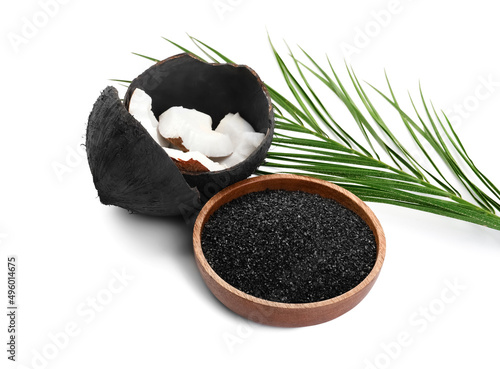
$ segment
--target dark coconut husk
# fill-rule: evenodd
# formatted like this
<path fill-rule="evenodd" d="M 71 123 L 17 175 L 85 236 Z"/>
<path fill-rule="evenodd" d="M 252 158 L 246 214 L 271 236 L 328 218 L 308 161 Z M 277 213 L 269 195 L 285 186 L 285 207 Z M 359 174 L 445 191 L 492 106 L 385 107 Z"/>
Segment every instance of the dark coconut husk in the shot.
<path fill-rule="evenodd" d="M 271 101 L 264 84 L 253 70 L 246 66 L 230 64 L 211 64 L 204 62 L 189 54 L 179 54 L 155 64 L 133 80 L 128 89 L 122 105 L 115 89 L 111 87 L 106 88 L 97 101 L 90 116 L 87 131 L 87 145 L 88 159 L 101 202 L 119 206 L 134 212 L 153 215 L 193 214 L 201 208 L 201 204 L 225 187 L 244 179 L 251 175 L 263 161 L 270 146 L 274 130 L 274 118 Z M 252 125 L 256 132 L 265 133 L 265 138 L 258 148 L 244 161 L 225 170 L 210 172 L 192 172 L 178 169 L 170 157 L 153 139 L 142 126 L 128 111 L 131 96 L 137 87 L 143 90 L 153 99 L 152 111 L 157 118 L 171 106 L 180 106 L 198 110 L 211 116 L 214 128 L 227 113 L 238 113 Z"/>
<path fill-rule="evenodd" d="M 191 208 L 200 208 L 199 191 L 190 187 L 186 182 L 176 166 L 161 147 L 157 144 L 146 130 L 126 109 L 119 98 L 117 90 L 113 87 L 107 87 L 96 102 L 89 118 L 86 139 L 87 156 L 96 189 L 102 203 L 108 205 L 115 205 L 134 212 L 150 215 L 164 216 L 181 214 Z"/>

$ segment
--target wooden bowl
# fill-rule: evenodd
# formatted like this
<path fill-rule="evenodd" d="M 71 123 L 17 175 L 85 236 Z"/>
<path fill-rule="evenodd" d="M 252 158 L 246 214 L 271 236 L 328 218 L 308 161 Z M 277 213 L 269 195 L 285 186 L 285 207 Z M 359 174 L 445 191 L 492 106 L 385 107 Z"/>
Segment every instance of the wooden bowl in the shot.
<path fill-rule="evenodd" d="M 326 181 L 304 176 L 285 174 L 274 174 L 251 178 L 237 183 L 221 191 L 205 204 L 198 216 L 194 228 L 193 240 L 196 263 L 206 284 L 213 294 L 227 307 L 241 316 L 260 323 L 274 326 L 289 327 L 296 327 L 307 326 L 322 323 L 333 319 L 347 312 L 359 303 L 371 289 L 379 274 L 385 257 L 385 237 L 381 226 L 377 218 L 364 202 L 348 191 L 338 186 Z M 222 205 L 232 200 L 248 193 L 262 191 L 267 189 L 279 189 L 293 191 L 300 190 L 336 200 L 340 204 L 358 214 L 369 226 L 374 234 L 377 247 L 377 255 L 374 267 L 365 279 L 355 287 L 342 295 L 322 301 L 309 303 L 285 303 L 275 302 L 254 297 L 237 289 L 226 282 L 214 271 L 208 263 L 202 251 L 201 236 L 203 228 L 210 216 Z"/>

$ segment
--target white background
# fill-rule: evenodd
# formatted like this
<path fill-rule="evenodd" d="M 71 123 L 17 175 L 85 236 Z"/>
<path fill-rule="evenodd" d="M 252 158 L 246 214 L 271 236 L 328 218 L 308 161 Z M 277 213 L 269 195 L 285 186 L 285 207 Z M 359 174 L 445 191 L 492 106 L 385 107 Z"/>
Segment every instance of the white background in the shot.
<path fill-rule="evenodd" d="M 348 59 L 362 79 L 384 88 L 384 67 L 389 74 L 400 99 L 405 100 L 408 89 L 416 96 L 419 80 L 436 107 L 448 109 L 459 122 L 456 127 L 473 159 L 495 183 L 500 184 L 498 135 L 500 92 L 499 16 L 496 2 L 489 0 L 463 1 L 400 0 L 395 8 L 389 0 L 335 1 L 192 0 L 188 1 L 67 1 L 43 19 L 41 2 L 30 0 L 14 2 L 3 1 L 0 12 L 1 36 L 1 93 L 0 292 L 0 368 L 7 367 L 6 257 L 13 254 L 19 258 L 18 279 L 19 328 L 17 365 L 27 368 L 79 368 L 196 367 L 223 368 L 278 367 L 379 368 L 499 367 L 500 298 L 498 291 L 500 256 L 500 233 L 479 226 L 388 205 L 369 204 L 380 219 L 387 235 L 387 257 L 379 279 L 366 299 L 346 315 L 322 325 L 297 329 L 280 329 L 247 322 L 222 306 L 205 287 L 194 264 L 190 232 L 182 220 L 152 218 L 128 214 L 125 210 L 100 205 L 85 157 L 78 153 L 91 106 L 110 78 L 132 79 L 151 64 L 131 54 L 135 51 L 162 59 L 179 52 L 160 37 L 164 36 L 191 48 L 186 32 L 207 42 L 240 63 L 251 65 L 267 83 L 284 92 L 285 87 L 267 41 L 266 28 L 281 52 L 286 54 L 283 38 L 293 47 L 298 43 L 324 64 L 325 52 L 345 78 L 342 45 L 360 46 Z M 126 273 L 130 278 L 108 304 L 90 314 L 89 299 L 105 295 L 115 273 Z M 22 34 L 26 20 L 38 22 L 37 34 Z M 456 118 L 455 105 L 469 104 L 464 117 Z M 487 97 L 481 81 L 488 78 L 495 82 Z M 76 333 L 67 341 L 60 337 L 69 324 Z M 65 165 L 68 170 L 58 177 L 53 165 Z M 13 34 L 26 39 L 17 47 L 11 42 Z M 467 288 L 451 292 L 447 286 L 456 283 Z M 424 319 L 419 313 L 430 307 L 431 315 Z M 53 337 L 59 337 L 60 348 L 54 350 Z M 360 40 L 360 32 L 371 33 L 367 40 Z M 393 343 L 405 335 L 404 347 Z M 483 93 L 478 100 L 475 96 L 478 88 Z"/>

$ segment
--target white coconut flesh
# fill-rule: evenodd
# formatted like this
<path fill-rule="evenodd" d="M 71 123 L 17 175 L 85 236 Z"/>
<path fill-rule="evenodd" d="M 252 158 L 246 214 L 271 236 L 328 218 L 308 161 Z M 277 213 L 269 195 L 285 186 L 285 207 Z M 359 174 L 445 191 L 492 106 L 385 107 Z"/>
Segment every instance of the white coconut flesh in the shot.
<path fill-rule="evenodd" d="M 218 171 L 222 170 L 227 169 L 227 165 L 219 163 L 212 160 L 207 157 L 199 152 L 195 151 L 184 152 L 180 150 L 171 148 L 164 148 L 165 151 L 173 160 L 178 162 L 180 168 L 184 168 L 190 165 L 198 168 L 197 172 L 198 171 Z M 196 162 L 202 165 L 197 167 L 193 162 Z"/>
<path fill-rule="evenodd" d="M 218 160 L 219 163 L 227 165 L 229 167 L 236 165 L 243 161 L 251 155 L 262 142 L 265 136 L 263 133 L 255 132 L 244 132 L 239 135 L 233 143 L 235 146 L 233 153 L 227 157 L 222 159 Z"/>
<path fill-rule="evenodd" d="M 185 151 L 197 151 L 208 157 L 224 157 L 230 155 L 233 151 L 233 145 L 231 140 L 228 135 L 218 132 L 212 130 L 212 120 L 210 116 L 194 109 L 189 109 L 177 106 L 170 108 L 159 116 L 159 131 L 161 135 Z"/>
<path fill-rule="evenodd" d="M 244 160 L 254 152 L 257 147 L 261 144 L 265 136 L 263 133 L 255 132 L 251 124 L 241 117 L 239 113 L 233 114 L 229 112 L 221 121 L 214 131 L 226 134 L 230 137 L 234 147 L 233 153 L 227 157 L 217 161 L 230 167 L 236 165 Z"/>
<path fill-rule="evenodd" d="M 217 127 L 216 127 L 215 131 L 221 133 L 228 135 L 231 139 L 233 143 L 238 142 L 240 137 L 242 133 L 246 132 L 253 133 L 255 132 L 252 126 L 246 120 L 241 117 L 239 113 L 234 114 L 228 113 L 221 121 Z"/>
<path fill-rule="evenodd" d="M 164 139 L 158 132 L 158 125 L 159 123 L 152 111 L 152 100 L 150 96 L 140 89 L 136 88 L 133 93 L 129 104 L 129 112 L 135 119 L 141 123 L 141 124 L 158 144 L 163 147 L 169 147 L 169 142 Z"/>
<path fill-rule="evenodd" d="M 170 156 L 181 170 L 190 171 L 219 171 L 238 164 L 248 158 L 263 141 L 265 135 L 254 131 L 253 127 L 237 113 L 228 113 L 221 121 L 215 130 L 212 130 L 212 120 L 210 116 L 194 109 L 187 109 L 179 106 L 173 107 L 162 113 L 158 122 L 152 110 L 152 98 L 142 90 L 137 88 L 132 95 L 129 105 L 129 112 L 138 120 L 157 143 L 164 148 L 165 152 Z M 170 148 L 172 142 L 177 144 L 179 149 Z"/>

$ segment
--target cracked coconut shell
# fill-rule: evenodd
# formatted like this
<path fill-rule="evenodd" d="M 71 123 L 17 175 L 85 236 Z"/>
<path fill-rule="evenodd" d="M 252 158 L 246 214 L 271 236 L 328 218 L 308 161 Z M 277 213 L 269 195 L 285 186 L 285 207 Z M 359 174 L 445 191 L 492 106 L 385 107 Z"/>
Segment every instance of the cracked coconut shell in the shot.
<path fill-rule="evenodd" d="M 274 118 L 271 101 L 263 83 L 254 71 L 247 66 L 230 64 L 209 64 L 189 54 L 179 54 L 157 63 L 133 80 L 126 93 L 123 104 L 114 87 L 107 87 L 95 103 L 89 118 L 86 141 L 88 160 L 96 189 L 102 204 L 115 205 L 137 213 L 161 216 L 176 215 L 193 216 L 208 199 L 224 188 L 250 176 L 263 161 L 270 146 L 274 129 Z M 136 88 L 144 90 L 152 99 L 152 109 L 156 118 L 172 106 L 181 106 L 201 111 L 211 116 L 214 129 L 227 113 L 239 113 L 253 126 L 254 130 L 265 134 L 264 140 L 243 162 L 224 170 L 207 172 L 192 172 L 179 170 L 167 153 L 128 111 L 131 96 Z"/>

